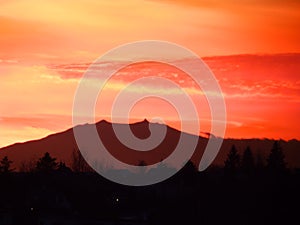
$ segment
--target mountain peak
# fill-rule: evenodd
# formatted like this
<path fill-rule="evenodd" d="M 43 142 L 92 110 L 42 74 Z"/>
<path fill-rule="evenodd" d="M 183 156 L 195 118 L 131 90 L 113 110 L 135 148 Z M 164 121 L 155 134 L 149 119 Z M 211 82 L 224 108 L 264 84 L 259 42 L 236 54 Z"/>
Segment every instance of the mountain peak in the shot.
<path fill-rule="evenodd" d="M 95 124 L 98 125 L 105 124 L 109 124 L 111 123 L 104 119 L 99 121 Z"/>
<path fill-rule="evenodd" d="M 73 151 L 78 148 L 72 128 L 68 130 L 47 136 L 47 137 L 40 139 L 12 145 L 0 149 L 0 158 L 7 156 L 13 161 L 15 167 L 20 167 L 24 161 L 27 162 L 38 159 L 43 153 L 48 152 L 56 158 L 70 165 L 72 159 L 71 156 Z M 105 120 L 101 120 L 97 124 L 98 133 L 105 146 L 109 149 L 112 154 L 118 158 L 123 159 L 125 163 L 133 164 L 144 158 L 146 154 L 145 152 L 135 151 L 123 145 L 117 138 L 113 129 L 112 123 Z M 250 146 L 253 151 L 253 154 L 259 154 L 266 158 L 268 157 L 269 151 L 272 147 L 274 140 L 262 139 L 224 139 L 221 150 L 214 162 L 215 165 L 222 165 L 227 156 L 228 151 L 233 144 L 241 151 L 247 147 L 245 146 Z M 165 139 L 149 154 L 149 163 L 155 163 L 163 158 L 168 156 L 177 147 L 181 132 L 171 127 L 167 126 L 167 131 Z M 282 147 L 285 151 L 286 160 L 290 167 L 299 167 L 299 162 L 295 159 L 299 158 L 300 154 L 298 150 L 300 145 L 300 141 L 294 140 L 292 141 L 282 142 Z M 137 138 L 144 139 L 148 138 L 151 134 L 149 124 L 151 123 L 146 118 L 134 124 L 129 124 L 132 132 Z M 194 154 L 192 158 L 197 164 L 199 163 L 209 137 L 213 134 L 207 133 L 201 133 L 204 137 L 200 138 Z M 188 138 L 194 138 L 193 135 L 186 133 Z M 114 124 L 117 126 L 124 126 L 124 124 Z M 80 126 L 89 126 L 89 124 Z"/>
<path fill-rule="evenodd" d="M 146 118 L 141 122 L 144 123 L 149 123 L 149 122 Z"/>

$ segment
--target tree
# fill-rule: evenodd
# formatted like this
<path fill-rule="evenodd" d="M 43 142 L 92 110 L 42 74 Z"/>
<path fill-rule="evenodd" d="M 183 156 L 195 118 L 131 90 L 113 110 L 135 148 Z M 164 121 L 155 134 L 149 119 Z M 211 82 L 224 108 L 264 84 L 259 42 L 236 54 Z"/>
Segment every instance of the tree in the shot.
<path fill-rule="evenodd" d="M 147 166 L 147 163 L 143 160 L 139 160 L 138 164 L 136 165 L 139 166 Z"/>
<path fill-rule="evenodd" d="M 185 174 L 194 174 L 198 172 L 197 168 L 194 163 L 190 160 L 184 165 L 184 167 L 180 170 Z"/>
<path fill-rule="evenodd" d="M 256 155 L 256 165 L 255 163 L 256 171 L 258 172 L 262 172 L 265 168 L 265 160 L 263 156 L 259 153 Z"/>
<path fill-rule="evenodd" d="M 58 166 L 57 167 L 57 171 L 61 172 L 62 173 L 71 173 L 72 171 L 69 167 L 68 168 L 64 162 L 59 162 Z"/>
<path fill-rule="evenodd" d="M 225 160 L 225 164 L 224 168 L 225 172 L 229 174 L 233 174 L 236 173 L 240 166 L 240 156 L 237 151 L 235 145 L 233 145 L 228 155 L 227 154 L 227 159 Z"/>
<path fill-rule="evenodd" d="M 272 148 L 268 158 L 267 161 L 267 167 L 270 171 L 279 172 L 281 171 L 282 172 L 286 170 L 286 164 L 284 159 L 285 157 L 283 153 L 282 149 L 278 141 L 275 141 Z"/>
<path fill-rule="evenodd" d="M 33 159 L 31 159 L 28 161 L 22 161 L 20 164 L 19 171 L 25 173 L 30 173 L 35 171 L 36 167 L 36 160 L 32 158 Z"/>
<path fill-rule="evenodd" d="M 81 154 L 81 153 L 78 149 L 74 149 L 72 155 L 71 169 L 75 172 L 90 172 L 94 171 L 92 169 L 87 163 Z"/>
<path fill-rule="evenodd" d="M 144 160 L 139 160 L 138 165 L 137 163 L 138 169 L 138 173 L 140 174 L 144 174 L 146 172 L 146 168 L 147 164 Z"/>
<path fill-rule="evenodd" d="M 5 156 L 0 162 L 0 172 L 3 173 L 9 173 L 13 171 L 15 170 L 13 169 L 11 169 L 11 167 L 12 161 L 7 158 L 9 157 Z"/>
<path fill-rule="evenodd" d="M 179 173 L 182 175 L 182 179 L 185 184 L 190 185 L 194 185 L 196 182 L 196 180 L 198 173 L 197 167 L 195 165 L 190 159 L 183 167 L 180 171 Z"/>
<path fill-rule="evenodd" d="M 254 160 L 254 158 L 251 150 L 249 146 L 245 149 L 245 150 L 242 157 L 241 164 L 241 168 L 243 172 L 249 175 L 250 174 L 254 172 L 255 165 Z"/>
<path fill-rule="evenodd" d="M 36 170 L 40 172 L 49 172 L 53 171 L 57 169 L 58 163 L 56 162 L 56 158 L 52 158 L 48 152 L 46 152 L 43 157 L 38 160 L 36 166 Z"/>

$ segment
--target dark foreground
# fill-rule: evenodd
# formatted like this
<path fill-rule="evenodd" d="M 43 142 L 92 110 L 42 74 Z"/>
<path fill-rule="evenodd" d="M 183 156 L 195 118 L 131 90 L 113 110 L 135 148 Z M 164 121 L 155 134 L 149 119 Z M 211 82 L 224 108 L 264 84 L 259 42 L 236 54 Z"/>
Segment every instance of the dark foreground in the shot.
<path fill-rule="evenodd" d="M 70 224 L 75 225 L 80 224 L 84 225 L 113 224 L 236 224 L 298 224 L 299 220 L 300 190 L 300 175 L 299 170 L 293 170 L 275 173 L 264 170 L 257 171 L 250 173 L 225 173 L 223 168 L 213 168 L 201 173 L 196 172 L 191 165 L 187 165 L 182 171 L 166 181 L 159 184 L 143 187 L 132 187 L 115 184 L 106 180 L 95 173 L 74 173 L 70 171 L 57 171 L 50 173 L 17 173 L 1 174 L 0 179 L 0 224 L 11 225 L 66 225 Z"/>

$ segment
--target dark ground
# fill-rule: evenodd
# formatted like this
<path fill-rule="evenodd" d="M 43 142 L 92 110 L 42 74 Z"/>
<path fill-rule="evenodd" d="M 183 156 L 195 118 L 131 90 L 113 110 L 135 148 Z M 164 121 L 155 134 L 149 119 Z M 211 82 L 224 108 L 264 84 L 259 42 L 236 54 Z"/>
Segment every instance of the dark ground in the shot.
<path fill-rule="evenodd" d="M 134 187 L 119 185 L 108 181 L 95 173 L 74 173 L 70 171 L 55 171 L 48 173 L 17 173 L 1 174 L 0 179 L 0 224 L 17 225 L 54 224 L 52 225 L 81 224 L 91 225 L 96 224 L 225 224 L 299 224 L 300 184 L 300 170 L 291 170 L 283 172 L 271 172 L 266 169 L 256 170 L 248 174 L 239 171 L 234 173 L 226 173 L 223 168 L 213 168 L 201 173 L 194 171 L 191 165 L 187 165 L 182 171 L 171 178 L 161 183 L 143 187 Z"/>

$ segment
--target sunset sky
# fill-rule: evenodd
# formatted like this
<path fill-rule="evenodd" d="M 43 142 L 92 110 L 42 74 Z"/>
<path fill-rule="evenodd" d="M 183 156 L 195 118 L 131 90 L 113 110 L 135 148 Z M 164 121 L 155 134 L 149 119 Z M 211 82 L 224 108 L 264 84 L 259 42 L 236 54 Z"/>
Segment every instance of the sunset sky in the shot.
<path fill-rule="evenodd" d="M 72 127 L 72 110 L 73 98 L 78 84 L 85 71 L 91 63 L 110 49 L 129 42 L 144 40 L 164 40 L 184 46 L 199 55 L 208 65 L 214 73 L 222 89 L 226 101 L 228 122 L 226 137 L 241 138 L 267 138 L 300 139 L 299 125 L 300 121 L 300 13 L 300 2 L 296 0 L 230 0 L 226 1 L 216 0 L 176 0 L 154 1 L 130 0 L 125 1 L 85 0 L 72 1 L 64 0 L 0 0 L 0 91 L 0 147 L 14 143 L 39 138 Z M 170 79 L 185 88 L 195 101 L 199 100 L 198 108 L 203 132 L 209 132 L 209 114 L 206 101 L 200 90 L 187 75 L 174 68 L 154 63 L 134 65 L 119 72 L 107 88 L 107 94 L 103 94 L 97 108 L 97 119 L 109 119 L 109 106 L 113 95 L 129 82 L 140 77 L 154 75 Z M 138 105 L 131 114 L 135 121 L 160 115 L 172 126 L 178 127 L 173 109 L 158 100 L 148 99 Z M 134 93 L 142 91 L 167 91 L 171 95 L 177 95 L 165 87 L 143 84 L 143 87 L 132 88 L 129 92 Z M 153 104 L 157 104 L 156 111 L 150 110 Z M 105 66 L 113 66 L 113 62 L 108 62 Z"/>

